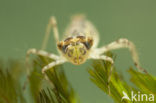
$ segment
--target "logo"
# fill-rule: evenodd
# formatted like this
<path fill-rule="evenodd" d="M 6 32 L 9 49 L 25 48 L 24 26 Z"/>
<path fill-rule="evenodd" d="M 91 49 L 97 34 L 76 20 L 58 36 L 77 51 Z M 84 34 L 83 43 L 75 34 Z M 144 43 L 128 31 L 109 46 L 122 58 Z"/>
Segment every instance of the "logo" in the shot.
<path fill-rule="evenodd" d="M 123 96 L 121 100 L 121 101 L 125 100 L 134 101 L 154 101 L 154 94 L 144 94 L 140 93 L 140 91 L 137 92 L 139 93 L 134 93 L 134 91 L 131 91 L 131 93 L 129 97 L 128 95 L 124 90 L 123 92 Z"/>

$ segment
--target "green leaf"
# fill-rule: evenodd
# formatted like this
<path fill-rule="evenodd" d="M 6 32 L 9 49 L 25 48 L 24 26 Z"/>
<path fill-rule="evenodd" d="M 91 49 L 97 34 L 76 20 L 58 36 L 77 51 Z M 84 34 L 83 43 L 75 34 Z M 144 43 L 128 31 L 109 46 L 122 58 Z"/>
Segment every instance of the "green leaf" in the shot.
<path fill-rule="evenodd" d="M 53 60 L 40 56 L 39 56 L 31 62 L 33 62 L 32 69 L 33 67 L 33 69 L 29 77 L 31 90 L 36 100 L 36 103 L 78 103 L 77 100 L 76 95 L 73 89 L 67 79 L 62 66 L 60 65 L 50 69 L 51 70 L 46 71 L 46 74 L 42 74 L 41 71 L 41 69 L 49 63 L 53 61 Z M 41 100 L 41 102 L 38 101 Z M 45 78 L 46 77 L 48 78 Z"/>
<path fill-rule="evenodd" d="M 0 65 L 0 103 L 21 103 L 19 102 L 25 103 L 25 100 L 22 93 L 22 89 L 21 87 L 19 78 L 22 67 L 20 64 L 22 63 L 19 62 L 9 61 L 7 66 L 5 68 L 4 64 Z"/>
<path fill-rule="evenodd" d="M 131 99 L 131 91 L 135 92 L 133 93 L 138 93 L 139 90 L 140 94 L 144 94 L 146 93 L 151 94 L 151 93 L 155 95 L 156 93 L 156 77 L 152 76 L 149 74 L 145 74 L 132 69 L 131 67 L 128 72 L 130 73 L 131 77 L 131 82 L 135 84 L 136 87 L 132 86 L 126 82 L 120 74 L 116 72 L 116 68 L 114 67 L 113 66 L 113 71 L 112 73 L 110 82 L 108 84 L 108 79 L 109 75 L 108 75 L 110 71 L 112 65 L 109 62 L 101 60 L 95 60 L 92 65 L 92 69 L 89 69 L 88 71 L 91 77 L 90 76 L 91 81 L 107 94 L 113 98 L 114 100 L 114 102 L 121 103 L 138 103 L 136 100 L 136 102 L 129 100 L 126 99 L 122 100 L 123 95 L 124 97 L 123 92 L 125 92 L 127 94 L 130 99 Z M 110 88 L 110 94 L 108 93 L 109 89 L 107 88 Z M 109 56 L 112 57 L 112 55 L 108 53 Z M 144 99 L 145 101 L 145 98 Z"/>

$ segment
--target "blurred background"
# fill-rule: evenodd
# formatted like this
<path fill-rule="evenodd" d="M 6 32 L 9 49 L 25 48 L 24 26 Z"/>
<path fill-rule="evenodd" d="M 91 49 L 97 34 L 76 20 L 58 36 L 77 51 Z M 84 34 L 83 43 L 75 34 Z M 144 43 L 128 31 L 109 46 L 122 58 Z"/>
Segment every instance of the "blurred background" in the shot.
<path fill-rule="evenodd" d="M 0 3 L 0 58 L 4 60 L 13 59 L 19 59 L 24 61 L 26 51 L 30 48 L 36 48 L 40 50 L 43 39 L 47 25 L 51 16 L 55 16 L 57 18 L 59 31 L 61 35 L 62 35 L 67 25 L 70 21 L 70 17 L 75 14 L 80 13 L 85 14 L 90 21 L 95 25 L 100 34 L 100 47 L 120 38 L 127 38 L 135 43 L 139 54 L 141 64 L 143 68 L 147 69 L 150 74 L 156 75 L 156 65 L 155 61 L 156 55 L 156 46 L 155 48 L 156 40 L 156 0 L 93 0 L 59 0 L 11 0 L 1 0 Z M 64 66 L 65 71 L 68 78 L 73 87 L 79 96 L 81 103 L 113 103 L 113 100 L 93 84 L 89 79 L 89 75 L 86 68 L 90 68 L 91 59 L 84 64 L 77 66 L 69 63 L 65 63 Z M 130 53 L 127 49 L 121 49 L 112 51 L 117 55 L 115 62 L 115 65 L 119 72 L 126 76 L 126 72 L 129 67 L 136 69 L 132 61 Z M 50 40 L 47 47 L 47 51 L 57 54 L 56 44 L 53 37 L 53 33 L 51 33 Z"/>

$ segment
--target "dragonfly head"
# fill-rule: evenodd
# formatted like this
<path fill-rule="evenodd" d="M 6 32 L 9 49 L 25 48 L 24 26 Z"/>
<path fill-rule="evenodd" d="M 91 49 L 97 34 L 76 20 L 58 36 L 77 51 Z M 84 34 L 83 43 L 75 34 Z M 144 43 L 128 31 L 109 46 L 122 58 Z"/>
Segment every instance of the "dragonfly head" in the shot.
<path fill-rule="evenodd" d="M 79 65 L 85 62 L 88 57 L 89 53 L 93 43 L 93 39 L 91 38 L 87 38 L 83 36 L 78 36 L 74 38 L 72 37 L 70 37 L 66 39 L 65 40 L 58 43 L 57 46 L 58 48 L 63 54 L 67 59 L 67 60 L 76 65 Z"/>

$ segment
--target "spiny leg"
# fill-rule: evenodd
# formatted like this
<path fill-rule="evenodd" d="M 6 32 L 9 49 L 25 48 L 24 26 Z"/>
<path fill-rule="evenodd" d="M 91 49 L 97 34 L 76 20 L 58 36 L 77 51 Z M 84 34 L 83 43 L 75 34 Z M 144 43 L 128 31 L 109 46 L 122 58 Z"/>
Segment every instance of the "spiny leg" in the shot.
<path fill-rule="evenodd" d="M 32 54 L 34 54 L 46 57 L 50 58 L 54 60 L 59 60 L 60 58 L 60 57 L 54 54 L 52 54 L 42 50 L 30 49 L 27 51 L 26 58 L 26 63 L 27 75 L 27 79 L 24 84 L 23 86 L 23 90 L 25 90 L 28 80 L 30 73 L 29 59 L 29 55 Z"/>
<path fill-rule="evenodd" d="M 42 45 L 41 49 L 44 50 L 46 49 L 46 46 L 50 35 L 51 27 L 53 29 L 54 37 L 57 43 L 59 40 L 59 34 L 57 26 L 57 22 L 54 16 L 53 15 L 50 19 L 49 23 L 48 23 L 45 35 Z"/>
<path fill-rule="evenodd" d="M 29 62 L 28 64 L 29 58 L 30 53 L 31 54 L 35 54 L 39 55 L 50 58 L 55 60 L 59 60 L 60 57 L 54 54 L 52 54 L 42 50 L 30 49 L 27 51 L 26 58 L 26 65 L 28 66 L 27 70 L 28 76 L 30 74 L 29 67 Z"/>
<path fill-rule="evenodd" d="M 52 28 L 54 33 L 54 37 L 57 43 L 59 40 L 59 35 L 58 31 L 57 24 L 55 17 L 51 17 L 47 27 L 45 35 L 41 49 L 43 50 L 41 50 L 31 49 L 27 51 L 26 58 L 27 73 L 27 76 L 31 75 L 30 74 L 29 68 L 30 70 L 29 66 L 30 67 L 28 62 L 29 60 L 29 55 L 31 54 L 35 54 L 40 55 L 51 58 L 51 59 L 58 60 L 59 58 L 60 57 L 54 54 L 50 54 L 44 51 L 43 51 L 46 47 L 49 37 L 51 29 L 52 26 Z M 26 85 L 28 81 L 28 79 L 24 84 L 23 89 L 25 89 Z"/>
<path fill-rule="evenodd" d="M 108 61 L 112 64 L 109 72 L 108 79 L 108 94 L 110 95 L 111 94 L 110 89 L 109 83 L 110 83 L 112 73 L 114 65 L 114 62 L 112 58 L 104 55 L 94 55 L 90 56 L 90 59 L 101 59 L 105 61 Z"/>
<path fill-rule="evenodd" d="M 130 52 L 131 52 L 132 58 L 136 67 L 141 71 L 145 72 L 146 73 L 148 72 L 140 66 L 139 61 L 138 53 L 137 52 L 134 44 L 130 41 L 126 39 L 122 38 L 109 44 L 103 47 L 98 49 L 98 53 L 101 54 L 103 54 L 105 52 L 116 49 L 123 48 L 129 48 Z"/>
<path fill-rule="evenodd" d="M 44 75 L 45 71 L 46 71 L 53 67 L 57 65 L 62 64 L 66 62 L 66 60 L 62 59 L 58 59 L 60 60 L 54 61 L 43 67 L 42 72 Z"/>

